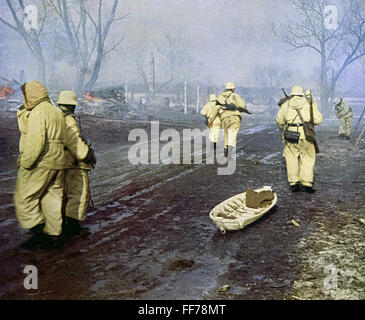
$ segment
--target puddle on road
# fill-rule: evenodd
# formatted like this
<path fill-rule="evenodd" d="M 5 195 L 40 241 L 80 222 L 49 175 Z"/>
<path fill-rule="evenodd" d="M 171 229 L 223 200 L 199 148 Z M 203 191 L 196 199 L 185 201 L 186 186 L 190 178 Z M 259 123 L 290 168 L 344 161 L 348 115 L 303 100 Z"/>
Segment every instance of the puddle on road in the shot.
<path fill-rule="evenodd" d="M 12 218 L 9 218 L 5 220 L 0 223 L 0 228 L 3 227 L 16 223 L 16 219 Z M 1 209 L 2 209 L 1 205 L 0 208 Z"/>
<path fill-rule="evenodd" d="M 111 281 L 109 280 L 100 280 L 98 281 L 90 287 L 90 290 L 95 291 L 97 291 L 103 287 L 108 283 Z"/>
<path fill-rule="evenodd" d="M 195 266 L 195 262 L 193 260 L 189 259 L 181 259 L 173 261 L 172 262 L 168 264 L 168 270 L 173 271 L 179 271 L 192 268 Z"/>
<path fill-rule="evenodd" d="M 160 286 L 150 290 L 140 298 L 144 299 L 152 299 L 157 296 L 161 299 L 202 299 L 205 297 L 215 296 L 218 288 L 217 278 L 222 274 L 226 273 L 230 264 L 236 261 L 229 257 L 223 259 L 223 260 L 209 254 L 204 254 L 204 256 L 196 257 L 194 259 L 184 258 L 180 258 L 171 262 L 171 256 L 169 259 L 164 273 L 160 274 L 163 278 Z M 236 292 L 241 291 L 240 288 L 236 288 Z M 173 270 L 169 269 L 170 266 Z"/>
<path fill-rule="evenodd" d="M 133 213 L 129 212 L 125 212 L 121 213 L 116 213 L 109 217 L 113 218 L 112 219 L 107 221 L 103 221 L 99 223 L 95 222 L 91 224 L 85 223 L 85 227 L 89 228 L 89 230 L 93 233 L 95 233 L 100 231 L 103 229 L 104 229 L 110 225 L 114 225 L 114 224 L 119 222 L 126 218 L 134 215 L 134 211 Z"/>
<path fill-rule="evenodd" d="M 127 196 L 121 198 L 122 201 L 126 201 L 131 200 L 144 194 L 150 192 L 159 187 L 169 182 L 179 179 L 179 178 L 191 173 L 192 172 L 196 170 L 196 168 L 192 169 L 190 169 L 176 175 L 172 177 L 165 179 L 165 181 L 163 182 L 159 182 L 150 186 L 150 187 L 143 189 L 131 195 Z"/>
<path fill-rule="evenodd" d="M 260 160 L 257 160 L 260 162 L 266 164 L 270 164 L 273 162 L 269 160 L 271 160 L 277 156 L 281 154 L 281 152 L 277 152 L 275 153 L 269 154 L 265 156 L 265 157 Z"/>
<path fill-rule="evenodd" d="M 244 129 L 242 132 L 242 134 L 244 134 L 248 135 L 256 133 L 269 129 L 271 129 L 271 126 L 259 125 L 260 126 L 251 127 L 253 128 Z"/>

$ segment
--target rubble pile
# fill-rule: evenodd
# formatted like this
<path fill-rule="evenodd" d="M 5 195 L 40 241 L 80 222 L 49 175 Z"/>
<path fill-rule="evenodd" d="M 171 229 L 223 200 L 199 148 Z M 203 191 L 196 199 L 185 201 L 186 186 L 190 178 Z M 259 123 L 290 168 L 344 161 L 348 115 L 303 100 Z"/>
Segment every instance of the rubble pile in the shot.
<path fill-rule="evenodd" d="M 107 88 L 109 89 L 104 89 L 92 91 L 80 92 L 78 93 L 79 101 L 79 112 L 95 115 L 95 114 L 99 115 L 115 117 L 124 117 L 127 112 L 128 114 L 128 106 L 126 102 L 124 91 L 122 88 Z"/>

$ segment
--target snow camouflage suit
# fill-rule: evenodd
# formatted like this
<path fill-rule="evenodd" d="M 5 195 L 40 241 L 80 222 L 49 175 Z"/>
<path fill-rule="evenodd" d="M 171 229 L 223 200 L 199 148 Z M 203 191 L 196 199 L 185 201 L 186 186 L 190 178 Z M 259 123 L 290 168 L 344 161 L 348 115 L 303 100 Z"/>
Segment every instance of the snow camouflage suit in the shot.
<path fill-rule="evenodd" d="M 69 217 L 79 221 L 85 220 L 88 207 L 91 196 L 90 191 L 88 171 L 92 169 L 92 165 L 82 161 L 78 161 L 68 148 L 65 151 L 65 197 L 64 210 L 66 217 Z M 83 150 L 85 153 L 89 148 L 88 146 L 81 137 L 79 128 L 75 118 L 74 113 L 62 105 L 58 101 L 60 109 L 62 110 L 65 116 L 66 127 L 68 139 L 68 144 L 72 145 L 74 149 Z M 62 97 L 62 91 L 59 96 Z"/>
<path fill-rule="evenodd" d="M 296 144 L 285 141 L 284 152 L 284 156 L 286 160 L 287 174 L 288 181 L 290 185 L 294 185 L 299 182 L 304 186 L 312 187 L 313 182 L 315 159 L 316 155 L 314 145 L 306 140 L 303 127 L 288 126 L 288 124 L 301 124 L 301 121 L 296 110 L 299 110 L 305 122 L 310 122 L 310 105 L 304 96 L 294 96 L 282 105 L 276 117 L 276 121 L 279 129 L 283 131 L 285 129 L 292 131 L 297 131 L 300 133 L 299 142 Z M 315 125 L 321 124 L 323 120 L 322 114 L 319 112 L 317 104 L 313 102 L 313 121 Z"/>
<path fill-rule="evenodd" d="M 208 123 L 212 123 L 211 127 L 209 129 L 209 137 L 211 142 L 217 143 L 221 126 L 221 120 L 219 116 L 219 106 L 216 105 L 216 97 L 213 93 L 211 96 L 210 94 L 210 100 L 202 109 L 200 113 L 207 118 Z"/>
<path fill-rule="evenodd" d="M 222 122 L 222 126 L 224 131 L 224 146 L 225 148 L 229 146 L 236 147 L 238 131 L 239 131 L 242 119 L 241 111 L 235 110 L 225 110 L 221 108 L 220 111 L 220 118 Z M 247 109 L 246 103 L 244 101 L 239 95 L 229 90 L 225 90 L 217 99 L 219 103 L 223 105 L 226 104 L 234 104 L 237 108 L 240 107 L 243 109 Z"/>
<path fill-rule="evenodd" d="M 64 183 L 64 149 L 67 139 L 63 113 L 50 102 L 47 90 L 39 81 L 31 81 L 23 85 L 24 105 L 17 113 L 19 129 L 21 133 L 19 145 L 18 172 L 14 195 L 15 214 L 20 225 L 27 230 L 45 222 L 43 233 L 58 236 L 62 230 L 62 216 L 61 212 L 62 206 Z M 73 149 L 70 144 L 71 151 L 81 160 L 87 158 L 88 150 Z"/>
<path fill-rule="evenodd" d="M 350 137 L 352 129 L 353 115 L 353 114 L 352 110 L 347 102 L 342 99 L 341 99 L 339 104 L 335 104 L 335 109 L 337 118 L 340 120 L 339 132 L 337 133 L 340 135 L 344 135 L 348 137 Z"/>

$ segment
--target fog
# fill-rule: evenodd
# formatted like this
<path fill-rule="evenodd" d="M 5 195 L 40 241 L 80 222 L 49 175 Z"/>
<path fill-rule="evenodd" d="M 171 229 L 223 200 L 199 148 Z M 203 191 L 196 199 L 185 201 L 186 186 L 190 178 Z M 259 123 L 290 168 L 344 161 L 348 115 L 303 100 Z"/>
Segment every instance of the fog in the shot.
<path fill-rule="evenodd" d="M 254 68 L 273 66 L 292 73 L 292 79 L 287 79 L 284 85 L 291 86 L 294 82 L 307 87 L 317 87 L 319 77 L 319 55 L 312 50 L 305 48 L 294 50 L 275 36 L 274 31 L 279 25 L 297 17 L 299 13 L 294 9 L 292 0 L 241 0 L 123 0 L 118 3 L 115 18 L 126 17 L 113 23 L 105 43 L 105 52 L 121 40 L 120 44 L 103 58 L 99 75 L 94 87 L 99 87 L 144 82 L 138 70 L 138 64 L 148 77 L 150 56 L 154 54 L 156 82 L 169 81 L 171 67 L 165 54 L 174 46 L 175 60 L 173 81 L 178 82 L 184 81 L 212 85 L 221 85 L 228 81 L 233 81 L 240 86 L 260 86 Z M 70 58 L 72 51 L 67 40 L 62 34 L 62 26 L 53 15 L 46 20 L 40 39 L 45 52 L 46 68 L 46 83 L 57 81 L 57 87 L 68 86 L 75 87 L 75 68 Z M 21 68 L 25 73 L 25 81 L 37 78 L 37 64 L 24 40 L 17 32 L 0 22 L 0 76 L 18 79 Z M 364 73 L 365 67 L 364 58 L 361 58 L 346 69 L 339 82 L 337 87 L 352 88 L 356 86 L 356 90 L 363 90 L 365 81 Z M 5 1 L 1 1 L 1 18 L 15 25 Z M 96 14 L 99 1 L 89 0 L 87 4 L 92 14 Z M 113 1 L 104 1 L 103 10 L 106 19 Z M 70 8 L 76 8 L 78 0 L 68 1 Z M 38 1 L 24 1 L 25 5 L 34 4 L 38 5 Z M 167 34 L 172 40 L 172 45 L 167 43 Z M 43 14 L 40 7 L 39 15 Z"/>

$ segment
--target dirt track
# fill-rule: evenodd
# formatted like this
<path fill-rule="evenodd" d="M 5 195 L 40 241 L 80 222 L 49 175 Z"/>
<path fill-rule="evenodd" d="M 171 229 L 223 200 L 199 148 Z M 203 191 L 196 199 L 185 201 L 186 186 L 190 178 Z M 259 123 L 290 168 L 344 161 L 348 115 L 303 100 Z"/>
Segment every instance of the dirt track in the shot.
<path fill-rule="evenodd" d="M 349 141 L 338 140 L 336 123 L 325 123 L 317 131 L 321 152 L 318 156 L 316 166 L 316 193 L 312 195 L 303 193 L 293 194 L 288 189 L 280 135 L 272 118 L 256 115 L 244 118 L 239 137 L 237 167 L 233 175 L 217 176 L 217 165 L 130 165 L 127 156 L 129 148 L 133 143 L 128 142 L 128 134 L 132 128 L 144 128 L 149 132 L 151 123 L 140 120 L 113 120 L 85 115 L 82 119 L 84 134 L 90 138 L 98 154 L 97 168 L 91 173 L 91 185 L 95 208 L 90 210 L 86 224 L 94 234 L 87 238 L 72 238 L 59 252 L 45 251 L 28 252 L 18 248 L 19 244 L 28 234 L 19 228 L 15 219 L 12 198 L 15 183 L 18 131 L 14 113 L 3 113 L 0 131 L 1 160 L 0 173 L 0 299 L 361 299 L 365 299 L 364 240 L 365 225 L 358 219 L 365 218 L 365 144 L 363 140 L 357 153 L 353 154 Z M 209 211 L 218 203 L 249 188 L 257 188 L 270 184 L 278 195 L 277 206 L 263 218 L 243 230 L 221 234 L 209 219 Z M 160 121 L 160 129 L 175 128 L 180 132 L 185 128 L 204 128 L 200 116 L 190 114 L 185 121 Z M 23 267 L 29 264 L 36 265 L 39 273 L 39 290 L 25 290 L 23 286 Z M 329 275 L 328 268 L 338 270 L 337 288 L 324 286 Z M 231 286 L 223 295 L 217 292 L 218 288 L 227 284 Z M 292 218 L 299 223 L 299 227 L 291 223 Z"/>

